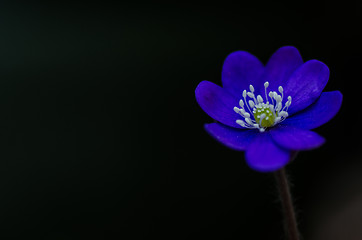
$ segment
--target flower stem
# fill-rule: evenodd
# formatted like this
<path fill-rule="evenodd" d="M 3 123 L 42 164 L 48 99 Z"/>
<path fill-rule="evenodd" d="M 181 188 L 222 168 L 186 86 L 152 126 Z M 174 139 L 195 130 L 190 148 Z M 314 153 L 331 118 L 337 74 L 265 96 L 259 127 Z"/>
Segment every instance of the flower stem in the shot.
<path fill-rule="evenodd" d="M 275 175 L 279 192 L 284 215 L 285 218 L 286 230 L 288 237 L 289 240 L 299 240 L 299 233 L 297 225 L 295 213 L 291 195 L 289 183 L 285 172 L 284 168 L 280 170 L 275 172 Z"/>

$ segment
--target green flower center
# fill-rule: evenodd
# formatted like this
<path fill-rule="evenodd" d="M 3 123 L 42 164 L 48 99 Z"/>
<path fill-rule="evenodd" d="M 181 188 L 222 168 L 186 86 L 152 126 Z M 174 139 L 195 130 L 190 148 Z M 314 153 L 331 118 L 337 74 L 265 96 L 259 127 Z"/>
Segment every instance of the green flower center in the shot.
<path fill-rule="evenodd" d="M 253 110 L 253 115 L 255 120 L 261 127 L 265 128 L 273 126 L 275 121 L 276 116 L 274 116 L 274 113 L 268 108 L 270 107 L 261 107 L 259 108 L 255 108 L 257 109 Z M 278 114 L 276 113 L 275 113 L 276 115 Z"/>

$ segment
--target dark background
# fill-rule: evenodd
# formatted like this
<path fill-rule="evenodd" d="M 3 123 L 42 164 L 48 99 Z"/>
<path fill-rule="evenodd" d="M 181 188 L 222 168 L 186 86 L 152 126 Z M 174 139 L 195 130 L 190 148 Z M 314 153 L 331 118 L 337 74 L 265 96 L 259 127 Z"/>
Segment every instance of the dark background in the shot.
<path fill-rule="evenodd" d="M 220 84 L 221 67 L 227 55 L 235 50 L 246 50 L 256 55 L 265 63 L 270 55 L 281 46 L 292 45 L 297 47 L 305 60 L 318 59 L 330 66 L 331 78 L 325 90 L 340 90 L 344 95 L 343 107 L 337 117 L 316 131 L 328 139 L 321 149 L 300 153 L 296 161 L 287 167 L 293 183 L 293 192 L 297 206 L 300 229 L 305 239 L 362 239 L 362 222 L 361 95 L 361 89 L 358 85 L 361 81 L 361 2 L 274 1 L 264 2 L 240 1 L 236 5 L 225 1 L 214 4 L 187 4 L 183 2 L 160 4 L 63 3 L 31 3 L 14 1 L 0 4 L 0 239 L 220 239 L 284 239 L 283 226 L 273 175 L 255 172 L 245 164 L 243 153 L 230 150 L 217 143 L 204 132 L 203 124 L 213 121 L 198 107 L 193 92 L 199 81 L 207 80 Z"/>

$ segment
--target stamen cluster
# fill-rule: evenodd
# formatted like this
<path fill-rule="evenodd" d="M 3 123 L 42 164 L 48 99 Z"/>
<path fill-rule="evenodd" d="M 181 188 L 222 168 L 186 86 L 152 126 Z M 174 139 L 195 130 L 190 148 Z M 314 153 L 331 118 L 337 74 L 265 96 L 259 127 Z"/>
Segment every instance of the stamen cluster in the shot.
<path fill-rule="evenodd" d="M 257 128 L 260 132 L 264 132 L 266 128 L 274 126 L 284 120 L 288 117 L 288 109 L 291 104 L 292 97 L 288 95 L 288 99 L 283 108 L 282 104 L 284 95 L 283 92 L 283 87 L 279 86 L 278 90 L 280 95 L 274 91 L 270 91 L 267 96 L 267 89 L 270 83 L 265 81 L 264 86 L 266 103 L 264 103 L 264 99 L 259 95 L 255 96 L 254 91 L 254 87 L 251 85 L 249 86 L 250 92 L 248 92 L 245 89 L 242 94 L 243 98 L 239 102 L 240 108 L 234 106 L 234 111 L 242 116 L 244 120 L 239 119 L 235 122 L 243 127 L 253 129 Z M 247 97 L 251 98 L 247 102 Z M 270 97 L 271 102 L 268 101 Z"/>

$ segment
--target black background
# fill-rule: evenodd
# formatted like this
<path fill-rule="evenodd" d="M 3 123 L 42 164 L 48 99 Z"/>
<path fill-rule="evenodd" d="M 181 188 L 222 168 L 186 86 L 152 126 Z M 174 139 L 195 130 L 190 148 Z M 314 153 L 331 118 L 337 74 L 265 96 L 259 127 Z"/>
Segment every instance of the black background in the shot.
<path fill-rule="evenodd" d="M 301 232 L 305 239 L 361 239 L 362 213 L 360 204 L 362 195 L 361 128 L 361 89 L 358 85 L 361 80 L 361 2 L 274 1 L 264 2 L 240 1 L 236 4 L 224 1 L 216 4 L 189 4 L 182 2 L 164 4 L 71 3 L 58 2 L 46 3 L 12 2 L 0 3 L 0 239 L 234 239 L 283 239 L 283 225 L 273 175 L 252 171 L 245 163 L 243 153 L 230 150 L 217 143 L 204 132 L 203 124 L 213 121 L 199 107 L 195 101 L 194 90 L 200 81 L 207 80 L 220 84 L 221 67 L 227 55 L 235 50 L 246 50 L 256 55 L 265 63 L 274 51 L 284 45 L 296 45 L 305 60 L 316 59 L 323 61 L 330 67 L 331 75 L 326 91 L 339 90 L 345 95 L 340 113 L 329 123 L 316 130 L 328 140 L 320 149 L 300 153 L 295 161 L 287 167 L 292 180 Z"/>

